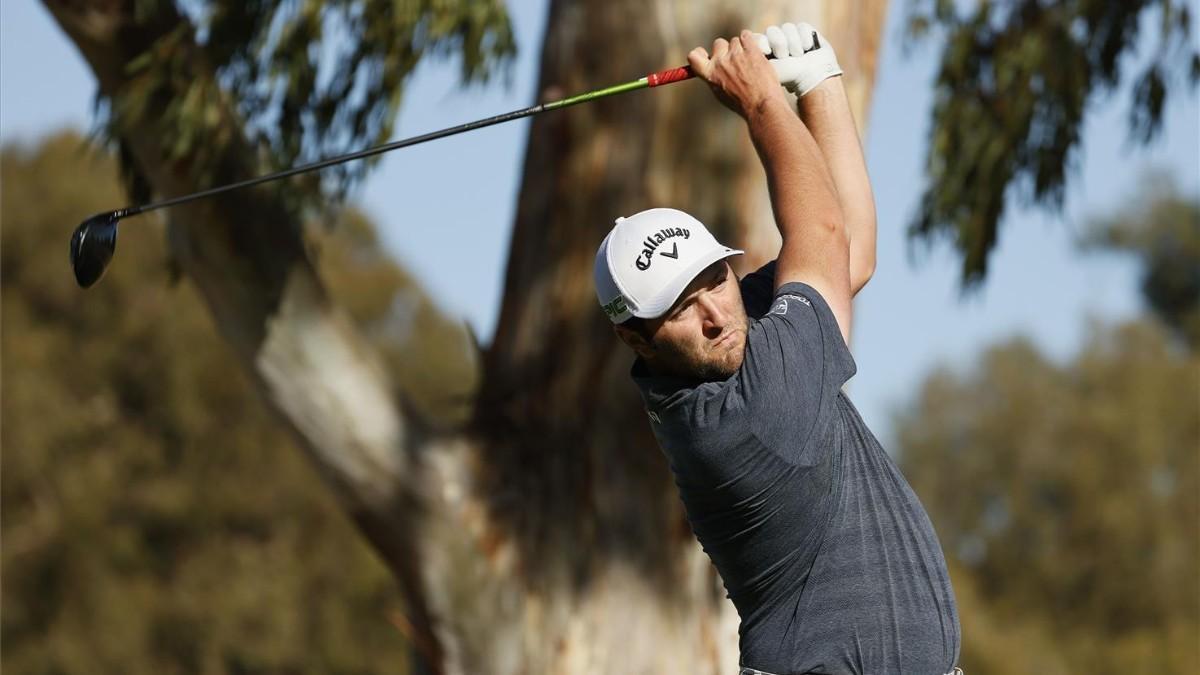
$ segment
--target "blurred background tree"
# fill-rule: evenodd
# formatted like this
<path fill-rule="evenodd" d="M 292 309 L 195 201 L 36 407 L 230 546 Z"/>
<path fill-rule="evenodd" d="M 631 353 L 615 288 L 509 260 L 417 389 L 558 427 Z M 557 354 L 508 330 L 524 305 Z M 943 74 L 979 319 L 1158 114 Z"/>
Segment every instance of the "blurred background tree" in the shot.
<path fill-rule="evenodd" d="M 1026 0 L 962 3 L 951 0 L 908 0 L 910 36 L 939 43 L 942 65 L 934 86 L 935 98 L 926 157 L 927 184 L 909 234 L 925 242 L 948 240 L 962 257 L 962 282 L 968 287 L 983 281 L 1004 213 L 1013 199 L 1060 210 L 1071 167 L 1075 165 L 1089 107 L 1107 98 L 1123 82 L 1135 82 L 1129 110 L 1130 144 L 1143 146 L 1156 136 L 1168 97 L 1186 95 L 1200 80 L 1200 50 L 1193 39 L 1195 2 L 1168 0 Z M 1138 54 L 1148 31 L 1155 39 L 1151 54 Z"/>
<path fill-rule="evenodd" d="M 1164 325 L 1193 351 L 1200 349 L 1200 205 L 1194 200 L 1180 195 L 1170 175 L 1152 175 L 1143 180 L 1142 199 L 1138 200 L 1124 212 L 1095 221 L 1083 243 L 1087 248 L 1131 253 L 1141 262 L 1141 291 L 1147 306 Z"/>
<path fill-rule="evenodd" d="M 915 402 L 898 417 L 899 452 L 905 473 L 926 504 L 953 567 L 964 633 L 963 663 L 977 673 L 1070 673 L 1193 672 L 1200 658 L 1200 356 L 1193 331 L 1200 304 L 1196 276 L 1200 271 L 1200 201 L 1179 195 L 1158 181 L 1128 213 L 1096 222 L 1089 245 L 1117 246 L 1136 255 L 1144 271 L 1143 291 L 1150 316 L 1116 326 L 1094 325 L 1089 343 L 1068 363 L 1056 364 L 1021 337 L 993 347 L 965 371 L 944 369 L 929 376 Z"/>

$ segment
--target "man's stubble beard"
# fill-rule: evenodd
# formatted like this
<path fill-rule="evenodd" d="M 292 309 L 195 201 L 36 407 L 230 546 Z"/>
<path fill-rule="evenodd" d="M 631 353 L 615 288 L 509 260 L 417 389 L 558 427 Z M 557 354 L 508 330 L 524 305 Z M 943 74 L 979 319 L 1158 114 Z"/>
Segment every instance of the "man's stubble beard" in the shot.
<path fill-rule="evenodd" d="M 710 355 L 695 354 L 681 349 L 674 343 L 654 341 L 654 345 L 658 351 L 660 368 L 673 374 L 703 381 L 724 381 L 736 373 L 743 361 L 749 327 L 749 319 L 743 315 L 740 329 L 742 336 L 742 343 L 737 349 L 723 352 L 719 358 L 714 358 Z M 739 330 L 737 327 L 730 330 Z"/>

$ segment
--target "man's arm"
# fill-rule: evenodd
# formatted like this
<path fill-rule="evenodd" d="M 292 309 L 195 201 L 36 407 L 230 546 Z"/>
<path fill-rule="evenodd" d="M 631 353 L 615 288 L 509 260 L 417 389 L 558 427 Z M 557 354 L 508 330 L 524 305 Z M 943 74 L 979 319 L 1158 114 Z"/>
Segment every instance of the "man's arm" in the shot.
<path fill-rule="evenodd" d="M 842 71 L 829 41 L 810 25 L 785 23 L 781 26 L 770 26 L 760 38 L 760 45 L 770 49 L 776 58 L 773 62 L 782 84 L 797 96 L 799 115 L 814 138 L 826 161 L 836 190 L 850 238 L 850 276 L 853 296 L 870 280 L 874 270 L 876 243 L 876 216 L 873 195 L 857 130 L 841 78 Z"/>
<path fill-rule="evenodd" d="M 807 94 L 798 99 L 799 114 L 818 145 L 825 159 L 834 184 L 850 239 L 850 283 L 852 296 L 857 294 L 873 276 L 876 257 L 876 213 L 874 199 L 858 134 L 840 76 L 827 79 Z"/>
<path fill-rule="evenodd" d="M 719 39 L 714 43 L 712 58 L 700 47 L 688 54 L 693 71 L 711 85 L 718 99 L 746 119 L 752 141 L 764 165 L 774 213 L 783 241 L 776 268 L 775 288 L 796 280 L 816 288 L 831 308 L 843 337 L 848 343 L 852 314 L 849 265 L 850 242 L 833 181 L 821 151 L 809 130 L 793 110 L 779 85 L 778 78 L 748 30 L 729 42 Z"/>

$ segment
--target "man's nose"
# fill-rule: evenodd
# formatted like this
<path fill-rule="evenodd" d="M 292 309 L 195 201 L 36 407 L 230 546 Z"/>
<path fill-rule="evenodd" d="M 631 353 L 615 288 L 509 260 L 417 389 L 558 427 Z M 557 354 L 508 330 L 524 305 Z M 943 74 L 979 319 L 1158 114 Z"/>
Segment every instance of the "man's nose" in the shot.
<path fill-rule="evenodd" d="M 705 336 L 710 339 L 716 338 L 721 334 L 728 322 L 728 315 L 710 294 L 705 294 L 696 301 L 703 313 L 703 331 Z"/>

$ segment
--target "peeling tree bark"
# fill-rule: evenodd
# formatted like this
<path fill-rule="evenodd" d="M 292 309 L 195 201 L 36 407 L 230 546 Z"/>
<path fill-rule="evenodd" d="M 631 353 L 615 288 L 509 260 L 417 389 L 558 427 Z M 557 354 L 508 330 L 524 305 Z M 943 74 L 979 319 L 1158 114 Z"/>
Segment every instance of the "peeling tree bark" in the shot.
<path fill-rule="evenodd" d="M 276 410 L 395 574 L 405 593 L 418 673 L 730 673 L 736 665 L 736 617 L 717 576 L 690 533 L 665 463 L 655 445 L 626 372 L 630 361 L 595 304 L 590 275 L 595 248 L 615 218 L 656 204 L 684 208 L 748 251 L 742 272 L 772 257 L 778 244 L 760 167 L 739 120 L 714 103 L 705 86 L 691 83 L 603 100 L 533 120 L 498 332 L 486 355 L 484 381 L 471 427 L 450 436 L 430 433 L 398 404 L 374 353 L 325 293 L 303 248 L 300 224 L 268 194 L 249 190 L 170 210 L 170 248 L 206 299 L 220 329 L 270 405 Z M 680 62 L 691 47 L 741 28 L 803 17 L 821 27 L 838 49 L 859 123 L 864 123 L 886 2 L 758 2 L 753 12 L 737 1 L 553 0 L 541 65 L 540 96 L 550 99 Z M 45 2 L 94 70 L 103 95 L 117 101 L 128 92 L 128 62 L 184 20 L 166 4 L 151 20 L 134 23 L 129 2 Z M 142 175 L 165 197 L 197 188 L 186 169 L 166 161 L 170 130 L 158 134 L 151 119 L 139 133 L 122 134 Z M 249 176 L 255 165 L 231 106 L 221 106 L 230 140 L 219 149 L 222 182 Z M 196 49 L 194 77 L 213 79 Z"/>

